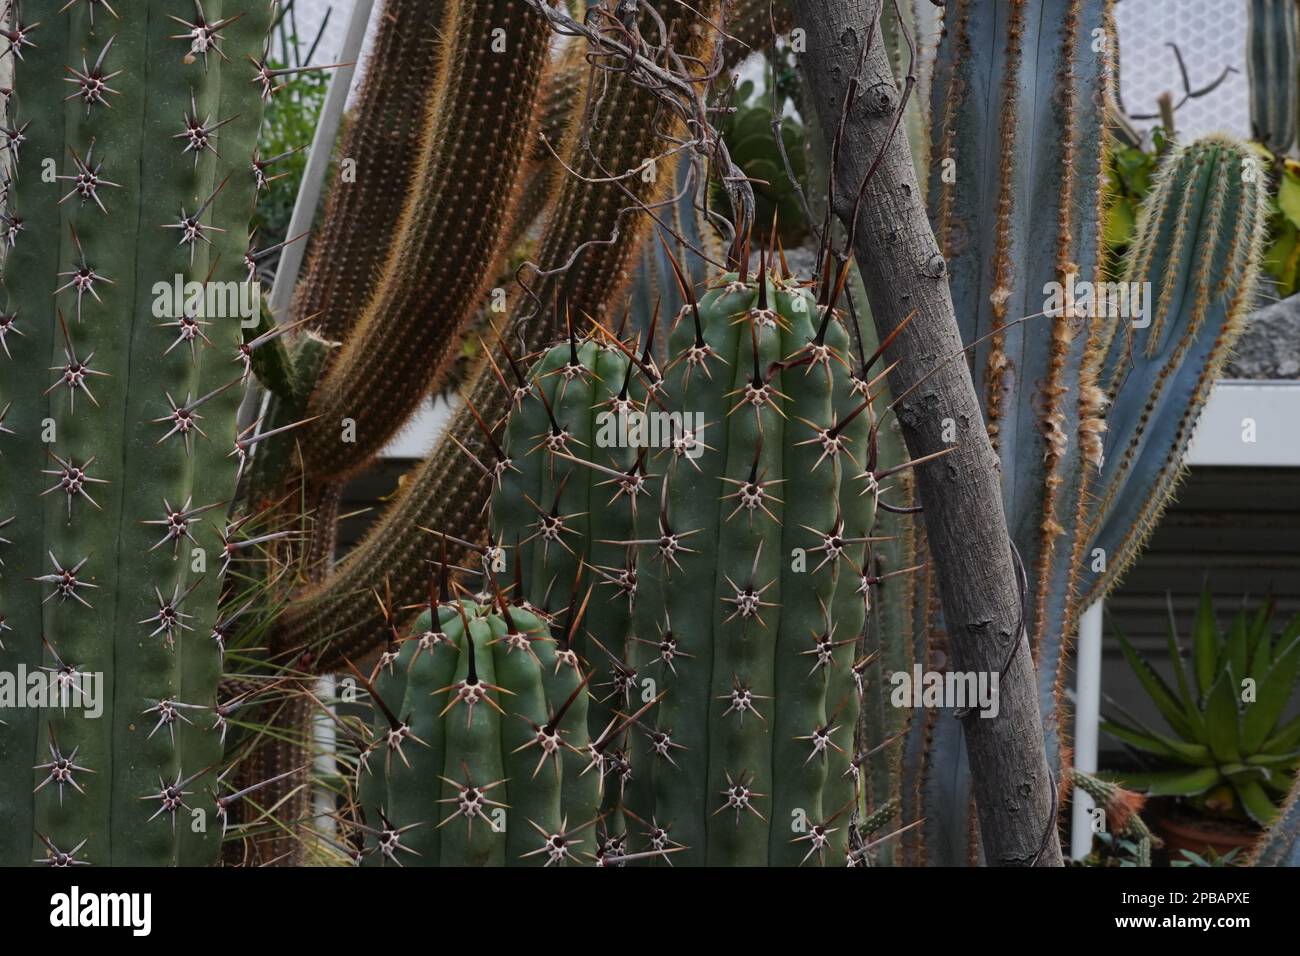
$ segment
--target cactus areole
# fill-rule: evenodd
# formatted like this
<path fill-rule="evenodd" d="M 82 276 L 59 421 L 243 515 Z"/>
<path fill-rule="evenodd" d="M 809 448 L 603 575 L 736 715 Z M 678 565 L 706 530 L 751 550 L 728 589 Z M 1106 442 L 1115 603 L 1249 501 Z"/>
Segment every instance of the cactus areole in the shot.
<path fill-rule="evenodd" d="M 274 12 L 269 0 L 154 0 L 115 4 L 25 0 L 6 4 L 15 80 L 7 105 L 5 245 L 0 400 L 0 673 L 38 675 L 59 692 L 43 706 L 5 696 L 0 705 L 0 864 L 195 865 L 213 860 L 222 837 L 221 805 L 212 798 L 222 742 L 214 708 L 222 654 L 216 607 L 229 543 L 223 521 L 236 479 L 235 414 L 248 370 L 239 344 L 250 294 L 244 257 L 257 184 L 253 158 L 264 98 L 272 94 L 276 75 L 265 66 L 265 41 Z"/>

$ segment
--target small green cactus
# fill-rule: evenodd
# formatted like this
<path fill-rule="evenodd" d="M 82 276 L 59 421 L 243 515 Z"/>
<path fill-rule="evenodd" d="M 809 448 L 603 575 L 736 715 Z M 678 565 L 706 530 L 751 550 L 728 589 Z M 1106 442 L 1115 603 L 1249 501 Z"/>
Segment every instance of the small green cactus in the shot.
<path fill-rule="evenodd" d="M 451 600 L 444 594 L 416 623 L 412 635 L 380 656 L 371 688 L 377 719 L 374 737 L 362 755 L 358 771 L 358 791 L 365 819 L 363 863 L 382 865 L 555 865 L 585 862 L 595 858 L 600 786 L 599 757 L 587 735 L 587 682 L 575 652 L 551 635 L 546 617 L 493 595 Z"/>

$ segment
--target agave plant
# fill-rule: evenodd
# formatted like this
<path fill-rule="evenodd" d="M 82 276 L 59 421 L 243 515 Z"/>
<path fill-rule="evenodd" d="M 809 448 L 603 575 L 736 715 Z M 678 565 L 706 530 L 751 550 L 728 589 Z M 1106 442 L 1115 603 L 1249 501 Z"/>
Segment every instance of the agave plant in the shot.
<path fill-rule="evenodd" d="M 1206 811 L 1251 819 L 1267 826 L 1277 814 L 1279 800 L 1286 794 L 1300 760 L 1300 717 L 1282 722 L 1300 673 L 1300 614 L 1275 635 L 1272 623 L 1274 604 L 1270 599 L 1250 614 L 1243 605 L 1225 631 L 1219 627 L 1209 590 L 1202 592 L 1193 627 L 1189 666 L 1184 665 L 1183 648 L 1171 607 L 1167 641 L 1175 679 L 1172 687 L 1120 632 L 1116 634 L 1125 657 L 1172 733 L 1155 731 L 1130 714 L 1102 723 L 1104 730 L 1128 746 L 1156 758 L 1157 765 L 1149 771 L 1122 774 L 1126 785 L 1154 796 L 1184 797 Z"/>

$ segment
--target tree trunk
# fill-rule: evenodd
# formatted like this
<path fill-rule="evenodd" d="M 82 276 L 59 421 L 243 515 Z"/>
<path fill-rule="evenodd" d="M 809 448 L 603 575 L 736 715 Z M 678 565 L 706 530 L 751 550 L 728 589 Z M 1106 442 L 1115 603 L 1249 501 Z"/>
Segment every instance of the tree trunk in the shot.
<path fill-rule="evenodd" d="M 915 312 L 885 357 L 897 365 L 889 377 L 892 393 L 899 397 L 924 378 L 897 406 L 897 416 L 913 460 L 948 448 L 955 433 L 955 451 L 917 468 L 917 485 L 949 635 L 949 670 L 999 676 L 998 715 L 984 719 L 976 707 L 962 723 L 972 771 L 985 859 L 992 865 L 1061 866 L 1053 785 L 1046 761 L 1029 644 L 1023 636 L 1016 574 L 1002 505 L 998 461 L 991 448 L 966 361 L 952 358 L 962 347 L 941 255 L 929 225 L 903 129 L 890 132 L 900 95 L 877 24 L 844 127 L 834 198 L 835 212 L 848 226 L 862 181 L 871 165 L 880 157 L 860 207 L 854 248 L 882 340 Z M 832 136 L 838 127 L 848 85 L 858 66 L 876 0 L 795 0 L 795 18 L 807 44 L 800 61 L 822 127 Z"/>

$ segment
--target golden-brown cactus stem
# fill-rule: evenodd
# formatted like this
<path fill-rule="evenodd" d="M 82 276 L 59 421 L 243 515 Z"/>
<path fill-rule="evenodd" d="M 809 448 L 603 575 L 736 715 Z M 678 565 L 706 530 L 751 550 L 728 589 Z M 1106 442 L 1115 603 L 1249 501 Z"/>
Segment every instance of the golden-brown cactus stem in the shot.
<path fill-rule="evenodd" d="M 360 470 L 417 408 L 453 356 L 459 328 L 474 314 L 508 235 L 512 208 L 524 180 L 521 147 L 534 133 L 550 34 L 547 24 L 522 0 L 453 3 L 442 29 L 449 40 L 438 75 L 442 92 L 430 106 L 436 111 L 425 132 L 416 191 L 409 194 L 385 268 L 355 328 L 318 384 L 308 409 L 317 422 L 303 434 L 302 451 L 307 468 L 318 477 L 342 477 Z"/>
<path fill-rule="evenodd" d="M 305 276 L 295 291 L 290 311 L 293 322 L 319 314 L 318 329 L 325 338 L 340 341 L 353 326 L 372 293 L 397 237 L 397 225 L 424 154 L 422 143 L 438 90 L 439 34 L 447 7 L 446 0 L 385 0 L 379 13 L 376 36 L 355 109 L 338 148 L 338 159 L 356 161 L 355 178 L 337 179 L 329 192 L 321 227 L 313 238 Z"/>

